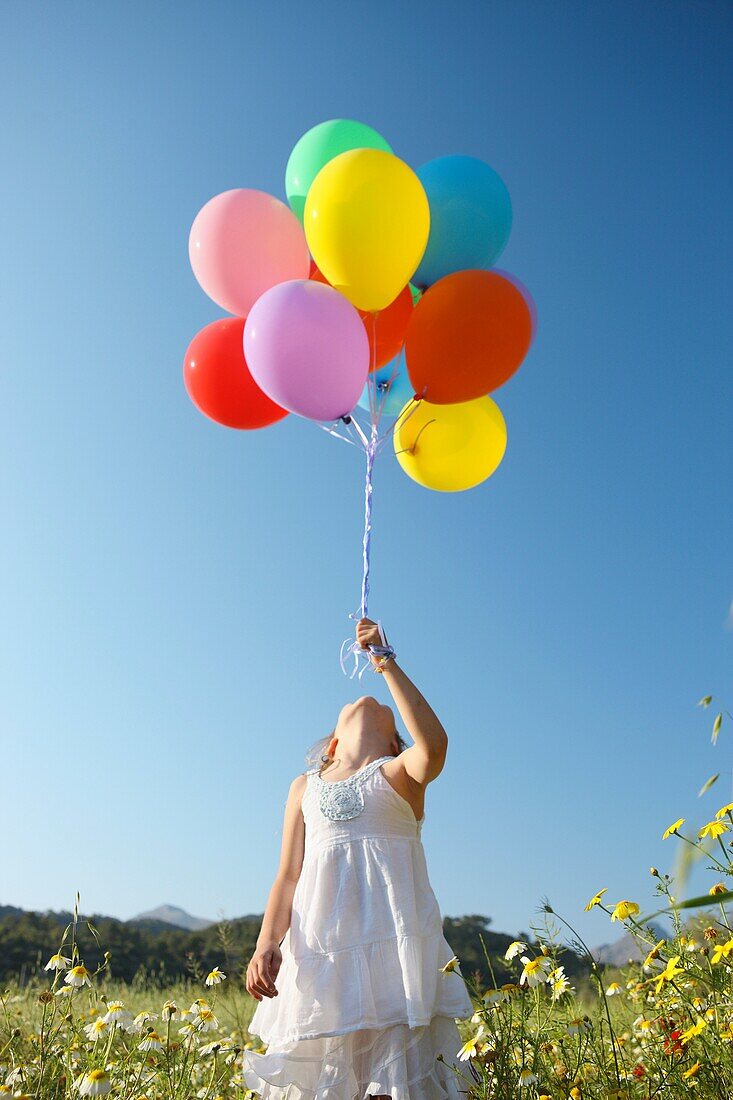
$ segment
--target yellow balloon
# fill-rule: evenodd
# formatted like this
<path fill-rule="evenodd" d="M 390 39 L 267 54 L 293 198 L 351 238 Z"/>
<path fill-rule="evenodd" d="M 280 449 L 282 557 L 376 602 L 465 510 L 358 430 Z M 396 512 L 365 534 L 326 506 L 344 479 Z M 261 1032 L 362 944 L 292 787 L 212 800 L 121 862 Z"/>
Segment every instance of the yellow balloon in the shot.
<path fill-rule="evenodd" d="M 346 151 L 333 158 L 318 172 L 306 196 L 304 215 L 304 226 L 307 242 L 315 263 L 329 282 L 361 311 L 378 311 L 389 305 L 405 286 L 420 263 L 428 241 L 430 216 L 428 200 L 419 178 L 402 160 L 387 151 L 363 148 Z"/>
<path fill-rule="evenodd" d="M 445 405 L 421 401 L 417 409 L 408 415 L 412 400 L 403 407 L 393 435 L 394 448 L 398 461 L 406 473 L 421 485 L 434 490 L 449 492 L 466 490 L 487 479 L 498 467 L 505 453 L 507 442 L 506 424 L 500 409 L 490 397 L 484 396 L 472 400 Z"/>

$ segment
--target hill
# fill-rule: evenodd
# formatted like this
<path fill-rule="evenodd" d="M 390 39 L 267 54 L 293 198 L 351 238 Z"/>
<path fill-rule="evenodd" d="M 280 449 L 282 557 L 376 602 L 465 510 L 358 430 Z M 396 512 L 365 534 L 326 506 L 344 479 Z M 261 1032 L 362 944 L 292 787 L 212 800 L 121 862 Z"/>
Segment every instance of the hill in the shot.
<path fill-rule="evenodd" d="M 129 982 L 142 976 L 163 986 L 174 979 L 208 973 L 217 964 L 232 978 L 241 977 L 254 950 L 263 915 L 259 914 L 215 922 L 193 917 L 177 907 L 166 905 L 125 921 L 99 914 L 80 915 L 77 924 L 77 941 L 81 957 L 91 971 L 102 964 L 105 952 L 109 952 L 108 974 Z M 47 960 L 58 950 L 64 930 L 74 920 L 71 912 L 36 912 L 3 905 L 0 909 L 0 981 L 25 983 L 42 973 Z M 463 975 L 479 982 L 481 989 L 515 980 L 502 956 L 516 936 L 489 931 L 490 918 L 480 915 L 443 918 L 443 932 L 460 961 Z M 573 983 L 587 980 L 588 963 L 566 947 L 560 953 L 567 974 Z M 199 922 L 198 928 L 185 928 L 173 923 L 172 919 Z M 521 936 L 531 947 L 533 939 L 522 932 Z M 486 959 L 481 938 L 486 946 L 490 967 Z"/>
<path fill-rule="evenodd" d="M 206 919 L 193 916 L 181 908 L 170 904 L 163 904 L 154 909 L 142 913 L 130 919 L 130 922 L 141 923 L 149 922 L 167 924 L 190 931 L 208 927 L 215 922 Z"/>

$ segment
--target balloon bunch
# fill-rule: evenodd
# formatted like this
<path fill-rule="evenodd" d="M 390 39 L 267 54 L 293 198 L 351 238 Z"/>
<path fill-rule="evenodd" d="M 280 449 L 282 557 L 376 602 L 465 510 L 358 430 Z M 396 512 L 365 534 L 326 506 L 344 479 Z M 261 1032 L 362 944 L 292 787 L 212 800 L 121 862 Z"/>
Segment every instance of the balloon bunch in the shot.
<path fill-rule="evenodd" d="M 232 316 L 209 323 L 190 343 L 184 360 L 184 380 L 189 396 L 201 412 L 219 423 L 235 429 L 261 429 L 293 413 L 309 419 L 334 436 L 363 450 L 366 456 L 365 511 L 361 604 L 351 619 L 368 615 L 372 486 L 374 460 L 389 438 L 402 470 L 421 485 L 439 491 L 463 491 L 484 481 L 498 468 L 507 447 L 503 414 L 489 395 L 510 378 L 522 363 L 534 334 L 537 313 L 526 289 L 515 277 L 494 266 L 508 241 L 512 218 L 511 200 L 502 179 L 488 164 L 468 156 L 442 156 L 414 172 L 373 128 L 352 120 L 333 120 L 316 125 L 298 141 L 287 162 L 285 188 L 289 205 L 257 189 L 232 189 L 210 199 L 196 216 L 189 235 L 189 260 L 201 288 Z M 352 641 L 353 673 L 370 666 L 369 657 Z"/>

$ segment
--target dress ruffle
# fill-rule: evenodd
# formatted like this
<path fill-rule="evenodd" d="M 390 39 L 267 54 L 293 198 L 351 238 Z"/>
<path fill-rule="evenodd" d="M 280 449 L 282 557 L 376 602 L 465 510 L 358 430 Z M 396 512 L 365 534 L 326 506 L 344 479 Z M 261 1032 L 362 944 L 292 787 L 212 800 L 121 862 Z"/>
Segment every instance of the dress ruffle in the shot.
<path fill-rule="evenodd" d="M 272 1044 L 263 1055 L 248 1049 L 243 1050 L 243 1075 L 246 1088 L 254 1090 L 265 1100 L 364 1100 L 369 1096 L 389 1096 L 393 1100 L 464 1100 L 470 1082 L 455 1073 L 453 1067 L 460 1070 L 457 1054 L 462 1042 L 455 1019 L 437 1014 L 424 1026 L 411 1028 L 404 1022 L 372 1029 L 362 1028 L 339 1034 Z M 445 1063 L 436 1059 L 441 1053 Z"/>
<path fill-rule="evenodd" d="M 401 935 L 328 953 L 310 954 L 295 959 L 289 948 L 287 933 L 282 946 L 282 962 L 276 982 L 278 995 L 258 1002 L 249 1030 L 269 1044 L 313 1039 L 360 1029 L 381 1029 L 390 1024 L 404 1024 L 411 1028 L 429 1025 L 436 1014 L 454 1020 L 471 1016 L 473 1006 L 461 975 L 455 971 L 443 973 L 441 969 L 454 955 L 441 931 L 427 936 Z"/>

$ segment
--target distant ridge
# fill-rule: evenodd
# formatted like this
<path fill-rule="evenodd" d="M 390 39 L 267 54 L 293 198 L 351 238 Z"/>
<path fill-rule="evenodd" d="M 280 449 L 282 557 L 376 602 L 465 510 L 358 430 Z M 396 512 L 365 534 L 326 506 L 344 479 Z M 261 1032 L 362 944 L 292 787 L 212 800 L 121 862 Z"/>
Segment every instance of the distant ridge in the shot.
<path fill-rule="evenodd" d="M 197 931 L 208 927 L 217 922 L 203 918 L 195 917 L 179 907 L 169 904 L 163 904 L 154 909 L 143 912 L 130 919 L 127 923 L 138 922 L 160 922 L 189 931 Z"/>
<path fill-rule="evenodd" d="M 645 958 L 653 944 L 639 945 L 632 934 L 627 932 L 619 939 L 611 943 L 600 945 L 591 949 L 591 953 L 597 962 L 612 966 L 623 967 L 632 962 L 637 962 Z M 652 923 L 649 926 L 658 941 L 668 935 L 660 925 Z"/>

